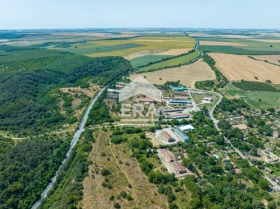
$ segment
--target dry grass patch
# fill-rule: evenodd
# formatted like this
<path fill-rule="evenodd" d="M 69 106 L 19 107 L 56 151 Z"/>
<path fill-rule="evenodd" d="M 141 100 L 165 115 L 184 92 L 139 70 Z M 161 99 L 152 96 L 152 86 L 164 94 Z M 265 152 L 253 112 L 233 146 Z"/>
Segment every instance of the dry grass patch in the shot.
<path fill-rule="evenodd" d="M 181 49 L 172 49 L 155 54 L 158 55 L 172 55 L 176 56 L 182 54 L 187 53 L 193 49 L 191 48 L 185 48 Z"/>
<path fill-rule="evenodd" d="M 201 46 L 202 45 L 215 46 L 247 46 L 247 45 L 239 43 L 229 42 L 225 42 L 209 41 L 200 41 Z"/>
<path fill-rule="evenodd" d="M 275 64 L 280 65 L 280 55 L 258 55 L 254 56 L 251 56 L 258 60 L 265 61 Z"/>
<path fill-rule="evenodd" d="M 216 65 L 223 75 L 224 74 L 231 81 L 241 80 L 243 79 L 249 81 L 256 81 L 265 82 L 269 80 L 276 84 L 280 84 L 280 67 L 278 66 L 263 62 L 264 61 L 259 61 L 252 59 L 245 55 L 236 55 L 216 53 L 210 53 L 209 55 L 216 61 Z"/>
<path fill-rule="evenodd" d="M 89 156 L 89 160 L 93 162 L 89 167 L 88 176 L 84 179 L 83 184 L 84 189 L 83 192 L 83 198 L 79 205 L 86 209 L 105 208 L 114 208 L 112 203 L 117 202 L 121 205 L 121 208 L 139 208 L 160 209 L 168 208 L 167 199 L 165 195 L 162 195 L 157 192 L 157 187 L 149 182 L 145 174 L 141 170 L 136 159 L 131 156 L 132 154 L 125 144 L 117 145 L 109 143 L 109 132 L 101 132 L 101 130 L 96 138 L 96 142 L 93 146 L 93 148 Z M 129 201 L 123 198 L 118 199 L 119 193 L 124 191 L 134 199 Z M 100 171 L 103 169 L 108 169 L 111 173 L 107 176 L 102 176 Z M 108 183 L 112 185 L 112 189 L 105 188 L 102 184 L 102 182 L 106 182 L 106 177 Z M 116 197 L 114 201 L 108 200 L 112 196 Z"/>
<path fill-rule="evenodd" d="M 176 81 L 180 80 L 182 84 L 187 86 L 194 87 L 195 82 L 197 81 L 210 80 L 214 80 L 215 78 L 215 74 L 207 64 L 200 59 L 196 62 L 192 64 L 174 68 L 167 69 L 151 72 L 144 73 L 131 75 L 129 79 L 133 80 L 139 76 L 142 76 L 150 82 L 154 84 L 158 84 L 161 85 L 167 82 L 168 81 Z"/>

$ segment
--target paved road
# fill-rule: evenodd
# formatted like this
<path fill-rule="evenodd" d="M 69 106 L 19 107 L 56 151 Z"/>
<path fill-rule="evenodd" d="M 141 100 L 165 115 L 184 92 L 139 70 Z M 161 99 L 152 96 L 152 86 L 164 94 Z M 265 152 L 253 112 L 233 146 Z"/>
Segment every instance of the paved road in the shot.
<path fill-rule="evenodd" d="M 72 140 L 69 148 L 65 158 L 62 162 L 60 166 L 56 172 L 54 177 L 51 180 L 51 181 L 42 193 L 40 199 L 33 205 L 32 209 L 36 209 L 40 204 L 42 199 L 47 197 L 47 194 L 52 187 L 54 183 L 55 183 L 59 172 L 62 168 L 62 166 L 63 166 L 70 155 L 73 149 L 79 140 L 81 135 L 84 130 L 85 125 L 88 119 L 88 114 L 89 116 L 90 111 L 95 103 L 99 97 L 104 91 L 107 88 L 105 87 L 98 93 L 97 93 L 91 102 L 87 109 L 81 122 L 79 126 L 79 128 L 76 132 Z"/>

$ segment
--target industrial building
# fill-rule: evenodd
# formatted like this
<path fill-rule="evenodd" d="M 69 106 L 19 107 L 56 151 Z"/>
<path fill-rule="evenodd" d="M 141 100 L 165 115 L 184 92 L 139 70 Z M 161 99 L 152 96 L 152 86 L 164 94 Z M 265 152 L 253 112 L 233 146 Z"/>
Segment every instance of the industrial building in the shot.
<path fill-rule="evenodd" d="M 204 103 L 210 103 L 214 100 L 210 97 L 204 97 L 202 101 Z"/>
<path fill-rule="evenodd" d="M 174 95 L 183 96 L 189 96 L 189 92 L 187 91 L 174 91 L 174 93 L 173 91 Z"/>
<path fill-rule="evenodd" d="M 189 98 L 189 96 L 174 96 L 174 100 L 188 100 Z"/>
<path fill-rule="evenodd" d="M 171 134 L 169 134 L 165 131 L 161 131 L 160 135 L 161 139 L 162 139 L 167 142 L 173 142 L 176 140 L 174 138 L 169 135 Z"/>
<path fill-rule="evenodd" d="M 192 125 L 188 124 L 190 125 L 180 126 L 179 129 L 184 132 L 186 131 L 190 131 L 195 129 Z"/>
<path fill-rule="evenodd" d="M 173 162 L 174 162 L 174 157 L 173 157 L 171 152 L 170 151 L 166 149 L 159 150 L 160 154 L 161 152 L 162 160 L 168 163 Z"/>
<path fill-rule="evenodd" d="M 179 175 L 177 174 L 182 174 L 187 173 L 187 171 L 186 167 L 181 164 L 182 163 L 177 162 L 173 162 L 173 165 L 175 173 L 175 174 Z"/>
<path fill-rule="evenodd" d="M 177 105 L 184 105 L 191 104 L 193 103 L 189 100 L 184 99 L 186 100 L 178 100 L 170 99 L 172 100 L 168 100 L 169 105 L 170 104 Z"/>
<path fill-rule="evenodd" d="M 169 114 L 165 116 L 165 119 L 185 119 L 190 118 L 190 115 L 186 113 L 183 113 L 179 114 Z"/>
<path fill-rule="evenodd" d="M 172 87 L 173 91 L 181 91 L 188 90 L 188 88 L 184 87 L 173 87 L 173 89 Z"/>
<path fill-rule="evenodd" d="M 187 142 L 191 139 L 180 130 L 181 129 L 175 128 L 174 131 L 176 134 L 182 141 Z"/>

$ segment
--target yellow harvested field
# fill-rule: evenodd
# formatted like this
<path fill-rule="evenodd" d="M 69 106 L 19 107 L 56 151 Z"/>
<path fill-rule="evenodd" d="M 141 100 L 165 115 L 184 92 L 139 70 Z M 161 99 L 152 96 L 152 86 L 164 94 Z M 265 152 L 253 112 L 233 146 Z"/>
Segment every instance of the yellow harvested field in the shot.
<path fill-rule="evenodd" d="M 209 41 L 200 41 L 200 45 L 216 46 L 247 46 L 247 45 L 239 43 L 229 42 L 225 42 Z"/>
<path fill-rule="evenodd" d="M 251 56 L 258 60 L 265 61 L 267 61 L 271 63 L 280 65 L 280 55 L 258 55 L 254 56 Z"/>
<path fill-rule="evenodd" d="M 149 55 L 157 53 L 162 52 L 162 50 L 145 50 L 143 51 L 135 52 L 130 54 L 124 57 L 126 58 L 124 59 L 131 60 L 138 57 Z"/>
<path fill-rule="evenodd" d="M 280 67 L 278 66 L 263 62 L 264 61 L 258 61 L 250 58 L 246 55 L 237 55 L 217 53 L 212 53 L 208 54 L 216 61 L 216 66 L 221 72 L 224 75 L 231 81 L 245 79 L 243 80 L 266 82 L 266 80 L 269 80 L 276 84 L 280 84 Z M 257 81 L 256 76 L 258 79 Z"/>
<path fill-rule="evenodd" d="M 181 83 L 189 87 L 194 87 L 195 82 L 197 81 L 210 80 L 214 80 L 215 78 L 215 74 L 207 64 L 200 59 L 196 62 L 192 64 L 179 67 L 150 72 L 138 74 L 134 74 L 130 76 L 130 79 L 133 80 L 139 76 L 142 76 L 150 82 L 154 84 L 158 84 L 161 85 L 167 82 L 168 81 L 176 81 L 180 80 Z"/>
<path fill-rule="evenodd" d="M 158 55 L 172 55 L 176 56 L 182 54 L 187 53 L 191 50 L 193 49 L 191 48 L 184 48 L 182 49 L 172 49 L 155 54 Z"/>

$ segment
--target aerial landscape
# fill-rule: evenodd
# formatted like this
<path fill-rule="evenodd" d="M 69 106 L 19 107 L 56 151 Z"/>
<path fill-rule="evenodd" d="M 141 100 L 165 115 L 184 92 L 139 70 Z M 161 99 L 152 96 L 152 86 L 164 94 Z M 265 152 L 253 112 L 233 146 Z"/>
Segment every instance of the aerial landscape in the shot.
<path fill-rule="evenodd" d="M 187 2 L 181 0 L 156 2 L 159 10 L 151 12 L 151 8 L 145 10 L 151 24 L 145 16 L 140 18 L 137 8 L 145 9 L 148 2 L 132 3 L 125 0 L 118 5 L 109 0 L 108 15 L 104 15 L 106 4 L 96 1 L 96 6 L 88 0 L 82 3 L 73 2 L 68 11 L 62 11 L 67 2 L 34 2 L 26 4 L 19 0 L 1 1 L 6 11 L 13 11 L 16 16 L 10 17 L 5 11 L 0 17 L 0 209 L 112 209 L 116 208 L 135 209 L 280 209 L 280 29 L 277 23 L 277 9 L 274 16 L 269 13 L 264 17 L 251 14 L 260 21 L 255 21 L 241 8 L 239 18 L 220 20 L 220 16 L 208 15 L 204 11 L 226 9 L 220 15 L 232 17 L 236 8 L 242 4 L 239 0 L 232 7 L 218 6 L 219 0 L 215 0 L 212 6 L 208 2 L 199 14 L 204 21 L 189 17 L 197 11 L 190 11 L 186 17 L 180 13 Z M 175 2 L 182 6 L 168 17 L 164 14 L 173 8 Z M 199 3 L 189 2 L 194 10 L 200 7 Z M 260 3 L 254 10 L 259 12 L 264 5 Z M 54 7 L 52 15 L 46 10 Z M 171 20 L 178 22 L 170 25 Z M 250 7 L 244 2 L 244 7 Z"/>

